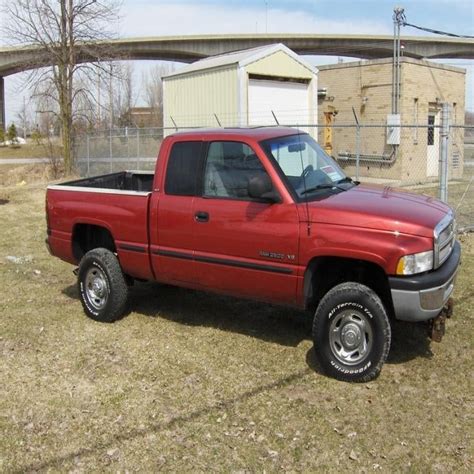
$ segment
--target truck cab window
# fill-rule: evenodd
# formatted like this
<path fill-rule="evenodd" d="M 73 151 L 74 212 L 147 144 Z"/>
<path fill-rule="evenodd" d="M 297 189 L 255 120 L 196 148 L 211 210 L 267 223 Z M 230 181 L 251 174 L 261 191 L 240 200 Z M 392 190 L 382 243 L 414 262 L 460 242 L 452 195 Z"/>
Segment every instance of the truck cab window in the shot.
<path fill-rule="evenodd" d="M 259 159 L 248 145 L 239 142 L 222 141 L 210 143 L 207 156 L 204 179 L 203 195 L 209 197 L 217 197 L 250 200 L 254 200 L 248 194 L 248 184 L 250 179 L 261 174 L 266 172 Z"/>
<path fill-rule="evenodd" d="M 179 142 L 174 144 L 171 150 L 168 162 L 165 184 L 165 190 L 166 194 L 175 195 L 192 196 L 196 195 L 200 164 L 202 146 L 202 142 L 191 141 L 187 142 Z"/>

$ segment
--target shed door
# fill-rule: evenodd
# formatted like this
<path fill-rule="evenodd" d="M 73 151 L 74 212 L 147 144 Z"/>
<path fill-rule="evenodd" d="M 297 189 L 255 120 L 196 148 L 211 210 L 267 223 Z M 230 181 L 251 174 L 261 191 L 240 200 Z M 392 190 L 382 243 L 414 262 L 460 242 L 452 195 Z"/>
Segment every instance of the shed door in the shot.
<path fill-rule="evenodd" d="M 265 125 L 276 125 L 275 119 L 272 114 L 273 111 L 281 125 L 294 125 L 307 124 L 312 122 L 309 115 L 309 85 L 304 83 L 286 82 L 256 79 L 250 79 L 248 93 L 248 125 L 254 126 Z"/>

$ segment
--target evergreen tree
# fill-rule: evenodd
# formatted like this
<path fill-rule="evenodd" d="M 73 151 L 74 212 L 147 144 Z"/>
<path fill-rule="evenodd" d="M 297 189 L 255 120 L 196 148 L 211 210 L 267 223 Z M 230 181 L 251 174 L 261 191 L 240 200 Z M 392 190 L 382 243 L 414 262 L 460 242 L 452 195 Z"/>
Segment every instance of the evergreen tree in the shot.
<path fill-rule="evenodd" d="M 10 144 L 13 145 L 18 143 L 18 138 L 16 126 L 13 122 L 8 128 L 7 133 L 7 140 L 10 141 Z"/>

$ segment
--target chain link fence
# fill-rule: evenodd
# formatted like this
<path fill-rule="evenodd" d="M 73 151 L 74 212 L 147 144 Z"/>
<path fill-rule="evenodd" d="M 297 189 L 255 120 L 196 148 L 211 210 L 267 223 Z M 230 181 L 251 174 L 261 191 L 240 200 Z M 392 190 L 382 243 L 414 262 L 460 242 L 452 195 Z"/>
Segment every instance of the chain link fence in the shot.
<path fill-rule="evenodd" d="M 348 175 L 364 183 L 377 184 L 405 189 L 435 197 L 440 197 L 444 188 L 447 201 L 456 211 L 460 229 L 474 230 L 474 127 L 450 126 L 444 138 L 442 125 L 435 123 L 425 125 L 406 125 L 390 127 L 382 123 L 309 126 L 297 126 L 315 137 L 328 154 L 334 158 Z M 153 171 L 163 137 L 175 131 L 158 128 L 125 128 L 99 131 L 78 137 L 76 144 L 76 163 L 80 176 L 90 176 L 126 170 Z M 447 150 L 446 180 L 443 180 L 442 146 Z"/>

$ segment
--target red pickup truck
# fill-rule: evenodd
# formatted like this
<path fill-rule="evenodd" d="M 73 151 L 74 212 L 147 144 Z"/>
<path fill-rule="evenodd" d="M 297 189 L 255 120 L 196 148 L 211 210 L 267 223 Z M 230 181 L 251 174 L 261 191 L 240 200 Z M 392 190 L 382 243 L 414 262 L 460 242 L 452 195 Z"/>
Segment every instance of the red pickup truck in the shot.
<path fill-rule="evenodd" d="M 387 187 L 362 185 L 348 177 L 308 134 L 289 128 L 241 129 L 199 130 L 175 134 L 164 139 L 157 159 L 155 173 L 121 172 L 49 186 L 46 197 L 48 246 L 52 254 L 79 267 L 77 272 L 80 295 L 85 313 L 95 320 L 111 322 L 125 313 L 129 286 L 136 280 L 150 280 L 307 309 L 314 313 L 313 336 L 316 355 L 324 371 L 340 380 L 367 381 L 377 377 L 389 352 L 391 337 L 391 320 L 430 321 L 434 338 L 441 339 L 445 318 L 450 315 L 454 282 L 460 259 L 454 216 L 450 207 L 434 198 L 403 192 Z"/>

